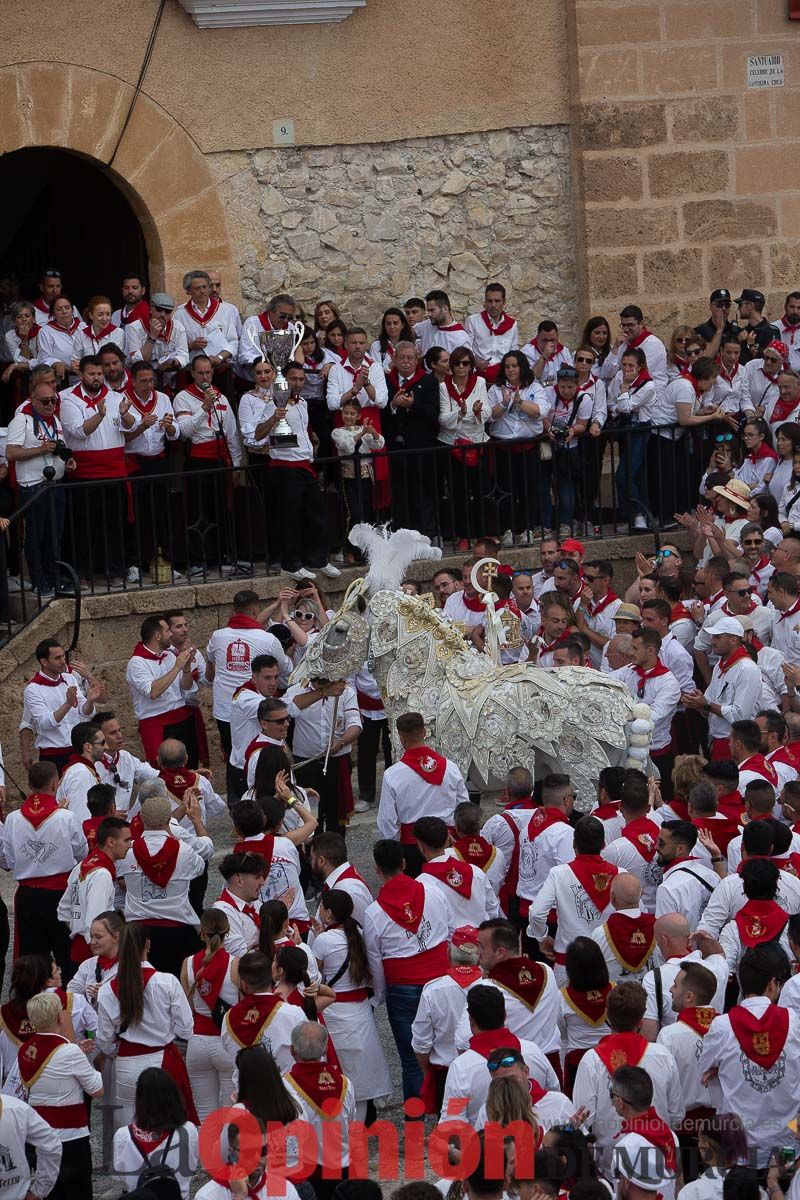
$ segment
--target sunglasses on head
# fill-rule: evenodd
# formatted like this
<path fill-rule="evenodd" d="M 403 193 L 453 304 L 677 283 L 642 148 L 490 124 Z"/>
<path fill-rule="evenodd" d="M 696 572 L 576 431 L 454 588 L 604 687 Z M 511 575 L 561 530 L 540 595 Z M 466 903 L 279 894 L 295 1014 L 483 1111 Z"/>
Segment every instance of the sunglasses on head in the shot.
<path fill-rule="evenodd" d="M 716 444 L 728 443 L 732 441 L 734 436 L 731 432 L 727 432 L 714 435 L 714 440 Z"/>
<path fill-rule="evenodd" d="M 492 1074 L 502 1067 L 513 1067 L 520 1059 L 514 1054 L 508 1054 L 500 1058 L 487 1061 L 487 1068 Z"/>

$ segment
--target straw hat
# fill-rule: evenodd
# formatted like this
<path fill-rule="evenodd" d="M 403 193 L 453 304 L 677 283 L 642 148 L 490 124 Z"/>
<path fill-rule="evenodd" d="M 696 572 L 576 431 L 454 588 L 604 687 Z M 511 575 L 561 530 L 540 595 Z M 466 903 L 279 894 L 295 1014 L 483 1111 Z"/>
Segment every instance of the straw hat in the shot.
<path fill-rule="evenodd" d="M 747 484 L 736 478 L 732 478 L 726 484 L 715 486 L 713 491 L 733 503 L 745 509 L 746 510 L 749 506 L 751 498 L 751 489 Z"/>

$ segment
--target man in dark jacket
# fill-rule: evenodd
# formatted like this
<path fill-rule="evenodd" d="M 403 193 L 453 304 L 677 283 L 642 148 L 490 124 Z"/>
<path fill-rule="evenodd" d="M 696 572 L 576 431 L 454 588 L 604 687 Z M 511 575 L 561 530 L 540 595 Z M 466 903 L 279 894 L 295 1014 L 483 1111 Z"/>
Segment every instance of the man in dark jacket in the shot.
<path fill-rule="evenodd" d="M 435 533 L 434 497 L 437 493 L 436 484 L 435 450 L 439 421 L 439 385 L 435 377 L 425 372 L 419 362 L 416 346 L 410 342 L 399 342 L 396 347 L 392 369 L 387 376 L 388 392 L 385 427 L 387 449 L 398 452 L 390 458 L 393 514 L 395 526 L 416 529 L 432 537 Z"/>

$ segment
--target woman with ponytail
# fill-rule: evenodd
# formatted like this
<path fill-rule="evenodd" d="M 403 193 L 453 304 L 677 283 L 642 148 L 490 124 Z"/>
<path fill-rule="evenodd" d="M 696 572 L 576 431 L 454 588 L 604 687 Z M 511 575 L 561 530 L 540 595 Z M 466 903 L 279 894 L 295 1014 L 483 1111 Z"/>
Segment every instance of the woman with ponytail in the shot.
<path fill-rule="evenodd" d="M 228 917 L 222 909 L 209 908 L 201 915 L 200 936 L 204 949 L 184 961 L 180 980 L 194 1011 L 194 1034 L 187 1047 L 186 1064 L 191 1079 L 200 1122 L 213 1111 L 228 1104 L 233 1085 L 233 1067 L 221 1043 L 220 1033 L 224 1012 L 239 1001 L 238 958 L 232 957 L 223 946 L 229 930 Z"/>
<path fill-rule="evenodd" d="M 374 1107 L 373 1100 L 393 1093 L 391 1075 L 380 1038 L 370 998 L 370 976 L 361 930 L 353 915 L 353 900 L 348 892 L 332 888 L 323 898 L 320 914 L 323 930 L 315 936 L 313 948 L 323 980 L 335 992 L 336 1000 L 326 1011 L 326 1024 L 335 1043 L 343 1072 L 353 1083 L 357 1105 L 357 1118 L 362 1121 Z"/>
<path fill-rule="evenodd" d="M 101 985 L 97 998 L 98 1014 L 97 1046 L 104 1054 L 117 1056 L 116 1068 L 115 1127 L 129 1124 L 133 1117 L 137 1080 L 147 1067 L 162 1067 L 172 1075 L 181 1091 L 189 1120 L 199 1123 L 184 1061 L 175 1044 L 175 1038 L 189 1040 L 193 1032 L 193 1013 L 179 981 L 172 975 L 154 970 L 148 961 L 149 941 L 141 923 L 132 922 L 125 925 L 120 936 L 117 976 Z"/>
<path fill-rule="evenodd" d="M 126 923 L 122 912 L 110 910 L 99 914 L 92 922 L 90 928 L 90 945 L 93 956 L 81 963 L 67 986 L 67 992 L 85 996 L 95 1008 L 100 985 L 115 977 L 117 972 L 120 935 Z"/>
<path fill-rule="evenodd" d="M 272 962 L 274 984 L 273 991 L 287 1002 L 302 1007 L 308 1020 L 315 1021 L 319 1019 L 319 1013 L 334 1002 L 334 991 L 317 981 L 312 982 L 309 975 L 307 956 L 299 945 L 283 945 L 278 948 Z"/>
<path fill-rule="evenodd" d="M 282 901 L 276 899 L 265 902 L 260 909 L 260 928 L 258 949 L 273 961 L 278 949 L 284 946 L 296 946 L 306 955 L 307 961 L 306 970 L 312 982 L 318 982 L 320 978 L 318 966 L 314 955 L 307 945 L 301 941 L 298 929 L 289 919 L 288 909 Z"/>

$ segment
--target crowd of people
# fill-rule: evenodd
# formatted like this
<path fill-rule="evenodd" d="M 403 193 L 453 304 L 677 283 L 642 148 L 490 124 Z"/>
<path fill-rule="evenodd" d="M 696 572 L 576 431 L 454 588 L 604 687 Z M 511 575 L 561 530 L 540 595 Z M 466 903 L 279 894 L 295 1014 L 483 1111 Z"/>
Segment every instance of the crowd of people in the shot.
<path fill-rule="evenodd" d="M 322 299 L 308 315 L 289 294 L 274 295 L 260 314 L 245 318 L 221 294 L 220 274 L 196 269 L 184 276 L 185 303 L 161 291 L 148 297 L 141 277 L 124 277 L 118 309 L 107 296 L 93 295 L 79 315 L 58 271 L 47 270 L 35 301 L 19 300 L 16 280 L 2 278 L 3 441 L 0 516 L 6 521 L 22 506 L 24 521 L 13 522 L 6 553 L 14 590 L 24 559 L 31 588 L 46 597 L 69 583 L 57 574 L 56 561 L 66 555 L 82 581 L 124 586 L 205 576 L 210 567 L 245 576 L 261 556 L 265 568 L 305 579 L 319 572 L 332 578 L 359 554 L 346 535 L 354 523 L 379 517 L 465 550 L 478 535 L 491 533 L 505 548 L 551 536 L 599 536 L 609 514 L 613 529 L 672 525 L 676 509 L 687 509 L 708 476 L 730 475 L 779 505 L 788 524 L 800 489 L 792 458 L 800 440 L 800 292 L 788 293 L 780 319 L 766 320 L 764 293 L 748 287 L 735 300 L 725 287 L 712 292 L 706 322 L 674 329 L 668 345 L 647 328 L 641 308 L 627 304 L 615 318 L 591 317 L 573 351 L 562 344 L 556 322 L 546 319 L 521 334 L 501 282 L 486 286 L 482 310 L 457 320 L 446 292 L 437 289 L 386 309 L 378 331 L 343 321 L 336 303 Z M 306 331 L 278 385 L 265 338 L 299 321 Z"/>

